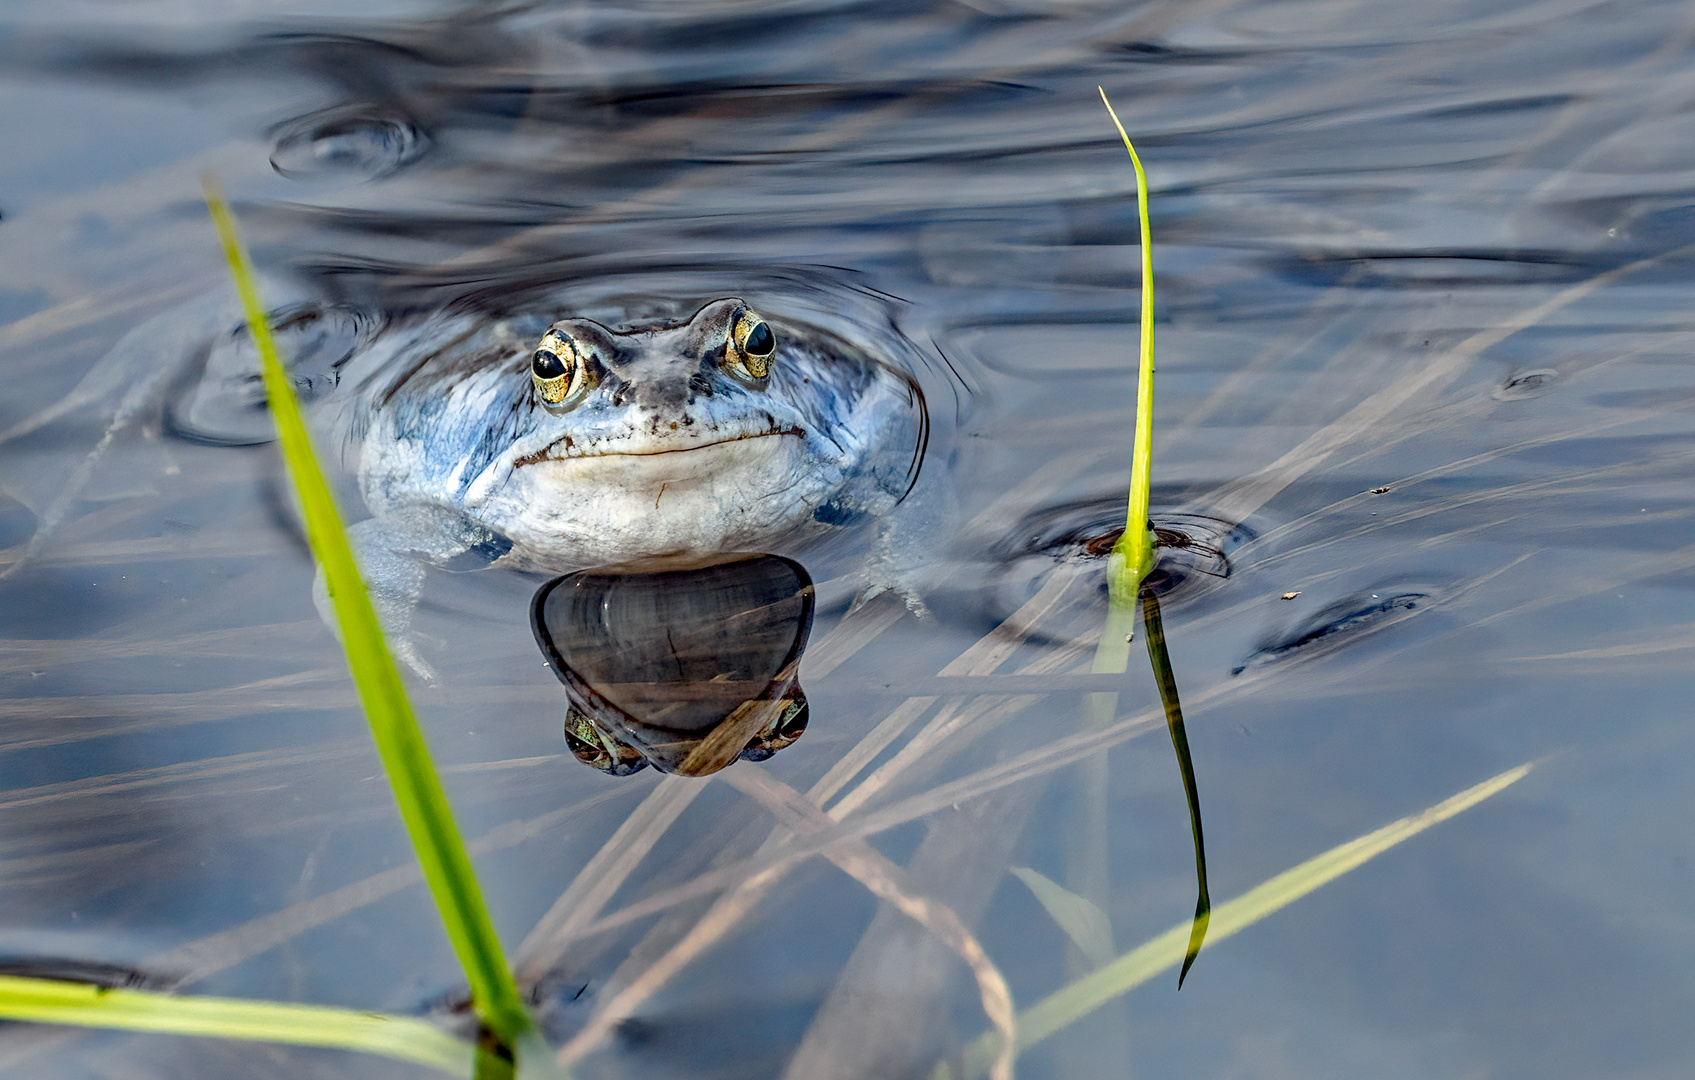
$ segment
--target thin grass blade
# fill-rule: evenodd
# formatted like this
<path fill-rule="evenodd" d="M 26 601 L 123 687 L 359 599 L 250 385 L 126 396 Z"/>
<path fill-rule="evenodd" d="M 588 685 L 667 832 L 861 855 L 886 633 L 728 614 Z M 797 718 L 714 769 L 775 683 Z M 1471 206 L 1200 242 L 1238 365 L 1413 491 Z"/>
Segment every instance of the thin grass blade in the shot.
<path fill-rule="evenodd" d="M 315 455 L 291 382 L 281 364 L 235 223 L 214 178 L 204 177 L 206 201 L 216 226 L 260 357 L 269 405 L 278 430 L 280 448 L 299 499 L 310 545 L 322 568 L 342 634 L 348 663 L 404 822 L 453 947 L 465 971 L 477 1015 L 509 1048 L 530 1022 L 505 960 L 469 857 L 359 571 L 327 483 Z"/>
<path fill-rule="evenodd" d="M 1129 489 L 1126 528 L 1113 550 L 1109 563 L 1109 586 L 1113 595 L 1128 604 L 1137 594 L 1139 584 L 1153 566 L 1155 542 L 1148 519 L 1151 479 L 1153 373 L 1155 368 L 1154 347 L 1154 295 L 1147 182 L 1140 158 L 1102 87 L 1097 88 L 1130 156 L 1136 176 L 1141 257 L 1141 286 L 1139 364 L 1136 419 L 1134 428 L 1132 474 Z"/>
<path fill-rule="evenodd" d="M 0 1017 L 11 1020 L 168 1034 L 281 1043 L 370 1053 L 464 1077 L 471 1076 L 473 1047 L 422 1020 L 323 1006 L 205 997 L 186 997 L 135 989 L 111 989 L 84 983 L 0 975 Z"/>
<path fill-rule="evenodd" d="M 1198 897 L 1187 948 L 1179 976 L 1179 990 L 1198 954 L 1206 935 L 1211 913 L 1204 840 L 1197 784 L 1175 679 L 1165 642 L 1158 598 L 1152 591 L 1143 590 L 1142 607 L 1146 645 L 1167 721 L 1168 729 L 1178 761 L 1184 787 L 1194 846 Z"/>
<path fill-rule="evenodd" d="M 1073 943 L 1092 966 L 1099 967 L 1113 960 L 1116 954 L 1110 921 L 1100 907 L 1087 899 L 1067 889 L 1031 868 L 1015 867 L 1010 871 L 1027 886 L 1046 912 Z"/>
<path fill-rule="evenodd" d="M 1214 946 L 1419 833 L 1486 800 L 1526 776 L 1534 766 L 1527 762 L 1467 789 L 1419 813 L 1407 816 L 1310 859 L 1212 910 L 1211 937 Z M 1192 930 L 1191 923 L 1180 923 L 1094 972 L 1053 993 L 1020 1014 L 1017 1023 L 1020 1051 L 1035 1045 L 1104 1004 L 1182 962 Z M 998 1033 L 987 1031 L 966 1048 L 961 1076 L 968 1080 L 981 1077 L 998 1044 Z"/>

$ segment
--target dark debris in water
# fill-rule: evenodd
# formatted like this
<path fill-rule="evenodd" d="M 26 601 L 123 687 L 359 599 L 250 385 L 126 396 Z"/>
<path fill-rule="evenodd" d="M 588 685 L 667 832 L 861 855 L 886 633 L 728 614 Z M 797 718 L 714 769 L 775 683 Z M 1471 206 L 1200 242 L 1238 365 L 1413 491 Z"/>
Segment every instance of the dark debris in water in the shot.
<path fill-rule="evenodd" d="M 1521 400 L 1540 396 L 1551 390 L 1558 377 L 1558 372 L 1552 369 L 1537 369 L 1513 374 L 1493 392 L 1492 396 L 1497 400 L 1504 401 Z"/>
<path fill-rule="evenodd" d="M 1328 605 L 1285 634 L 1269 638 L 1240 665 L 1232 669 L 1231 675 L 1239 675 L 1250 668 L 1325 655 L 1398 623 L 1435 604 L 1437 597 L 1434 591 L 1404 589 L 1394 592 L 1358 593 Z"/>
<path fill-rule="evenodd" d="M 176 980 L 114 963 L 73 958 L 49 957 L 0 957 L 0 975 L 32 978 L 89 985 L 107 989 L 169 989 Z"/>

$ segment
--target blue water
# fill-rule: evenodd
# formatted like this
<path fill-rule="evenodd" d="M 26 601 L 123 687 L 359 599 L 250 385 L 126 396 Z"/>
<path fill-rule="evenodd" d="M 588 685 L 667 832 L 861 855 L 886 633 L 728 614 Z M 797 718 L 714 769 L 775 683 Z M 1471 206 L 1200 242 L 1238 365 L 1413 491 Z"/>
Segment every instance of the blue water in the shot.
<path fill-rule="evenodd" d="M 836 667 L 817 660 L 862 580 L 850 553 L 823 558 L 805 738 L 757 768 L 803 792 L 1054 575 L 1078 575 L 1074 599 L 991 671 L 1051 679 L 1034 702 L 967 701 L 964 722 L 845 820 L 908 805 L 866 840 L 970 926 L 1024 1008 L 1087 968 L 1010 867 L 1029 867 L 1099 902 L 1120 953 L 1185 920 L 1194 903 L 1189 825 L 1169 744 L 1157 725 L 1110 746 L 1101 802 L 1074 760 L 991 791 L 987 771 L 1079 731 L 1083 672 L 1101 612 L 1092 565 L 1048 544 L 1110 522 L 1127 480 L 1138 259 L 1132 173 L 1095 93 L 1106 87 L 1149 168 L 1158 282 L 1155 521 L 1211 522 L 1229 576 L 1195 572 L 1164 610 L 1204 807 L 1214 899 L 1224 901 L 1312 856 L 1528 761 L 1525 780 L 1204 952 L 1180 994 L 1167 971 L 1019 1060 L 1020 1076 L 1679 1076 L 1695 1051 L 1691 842 L 1695 403 L 1687 280 L 1695 263 L 1695 25 L 1680 5 L 1648 3 L 722 3 L 293 6 L 254 16 L 185 5 L 18 5 L 0 19 L 0 429 L 60 400 L 135 323 L 228 286 L 198 195 L 202 169 L 222 176 L 262 267 L 321 297 L 399 313 L 551 295 L 673 304 L 735 294 L 908 341 L 933 411 L 921 618 L 885 595 L 886 628 Z M 438 1014 L 462 990 L 329 637 L 311 607 L 311 568 L 271 449 L 200 446 L 170 436 L 154 416 L 118 437 L 42 554 L 0 584 L 0 954 L 113 963 L 192 991 Z M 579 1076 L 922 1076 L 988 1026 L 967 967 L 816 855 L 792 865 L 715 944 L 640 1000 Z M 418 704 L 513 952 L 662 778 L 610 778 L 578 765 L 560 740 L 565 698 L 530 637 L 526 604 L 540 580 L 496 572 L 431 576 L 419 627 L 443 678 Z M 774 818 L 728 776 L 704 785 L 608 897 L 569 893 L 591 928 L 546 964 L 539 991 L 549 1037 L 562 1044 L 656 966 L 720 893 L 701 886 L 744 880 Z M 322 1051 L 0 1026 L 4 1076 L 408 1074 L 406 1067 Z M 124 384 L 0 450 L 0 563 L 10 568 L 102 430 Z M 1157 704 L 1135 650 L 1118 715 Z M 944 700 L 873 758 L 855 784 L 900 752 Z M 594 925 L 655 896 L 677 902 L 624 923 Z"/>

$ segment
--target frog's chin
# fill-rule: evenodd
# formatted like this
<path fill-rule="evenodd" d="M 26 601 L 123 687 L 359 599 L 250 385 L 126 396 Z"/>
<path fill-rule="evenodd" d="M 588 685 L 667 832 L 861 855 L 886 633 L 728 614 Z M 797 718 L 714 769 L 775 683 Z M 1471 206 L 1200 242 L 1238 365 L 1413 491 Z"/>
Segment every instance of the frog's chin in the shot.
<path fill-rule="evenodd" d="M 804 526 L 830 489 L 802 439 L 786 433 L 709 444 L 677 452 L 618 454 L 532 460 L 513 469 L 505 484 L 483 504 L 483 519 L 513 541 L 522 561 L 542 569 L 568 569 L 647 556 L 759 548 Z"/>

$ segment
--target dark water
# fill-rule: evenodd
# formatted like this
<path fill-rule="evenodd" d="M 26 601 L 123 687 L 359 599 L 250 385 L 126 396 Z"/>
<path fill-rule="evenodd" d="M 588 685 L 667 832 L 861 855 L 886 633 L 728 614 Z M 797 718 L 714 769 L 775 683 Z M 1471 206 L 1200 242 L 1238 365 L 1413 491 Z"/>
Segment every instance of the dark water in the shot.
<path fill-rule="evenodd" d="M 886 595 L 859 615 L 875 636 L 832 635 L 861 581 L 852 562 L 821 569 L 812 652 L 801 666 L 811 726 L 792 748 L 704 780 L 604 776 L 575 762 L 560 739 L 566 699 L 529 636 L 530 577 L 434 574 L 419 625 L 443 681 L 418 702 L 503 929 L 555 1041 L 570 1040 L 645 978 L 653 983 L 579 1076 L 921 1076 L 987 1026 L 966 966 L 821 857 L 793 864 L 687 964 L 664 965 L 723 890 L 744 880 L 774 828 L 751 769 L 805 792 L 828 780 L 852 822 L 900 806 L 868 842 L 973 929 L 1023 1007 L 1064 985 L 1084 964 L 1009 867 L 1029 867 L 1100 901 L 1120 952 L 1183 920 L 1194 903 L 1187 816 L 1163 733 L 990 791 L 984 771 L 1080 730 L 1080 685 L 1100 604 L 1080 550 L 1110 522 L 1128 474 L 1137 261 L 1132 174 L 1094 92 L 1105 85 L 1149 166 L 1160 300 L 1155 516 L 1194 537 L 1188 583 L 1168 596 L 1164 626 L 1186 699 L 1218 900 L 1519 763 L 1541 763 L 1523 782 L 1202 954 L 1181 995 L 1164 974 L 1020 1059 L 1022 1076 L 1680 1077 L 1695 1054 L 1695 868 L 1691 862 L 1695 441 L 1695 23 L 1685 5 L 1584 3 L 983 3 L 330 6 L 234 16 L 222 6 L 15 4 L 1 22 L 0 428 L 60 400 L 136 322 L 226 287 L 196 175 L 219 170 L 262 265 L 322 298 L 394 312 L 554 296 L 636 315 L 726 294 L 906 343 L 933 410 L 924 619 Z M 311 571 L 270 449 L 192 445 L 143 416 L 107 453 L 44 554 L 0 583 L 0 953 L 132 968 L 193 991 L 419 1012 L 461 992 L 339 662 L 310 602 Z M 405 1075 L 403 1067 L 329 1052 L 0 1026 L 0 1067 L 8 1076 Z M 1 450 L 0 559 L 12 565 L 131 385 L 121 383 Z M 841 784 L 829 772 L 912 697 L 944 693 L 936 675 L 1042 585 L 1083 575 L 1024 645 L 948 672 L 1028 678 L 933 706 Z M 1121 716 L 1158 704 L 1139 660 L 1122 682 Z"/>

